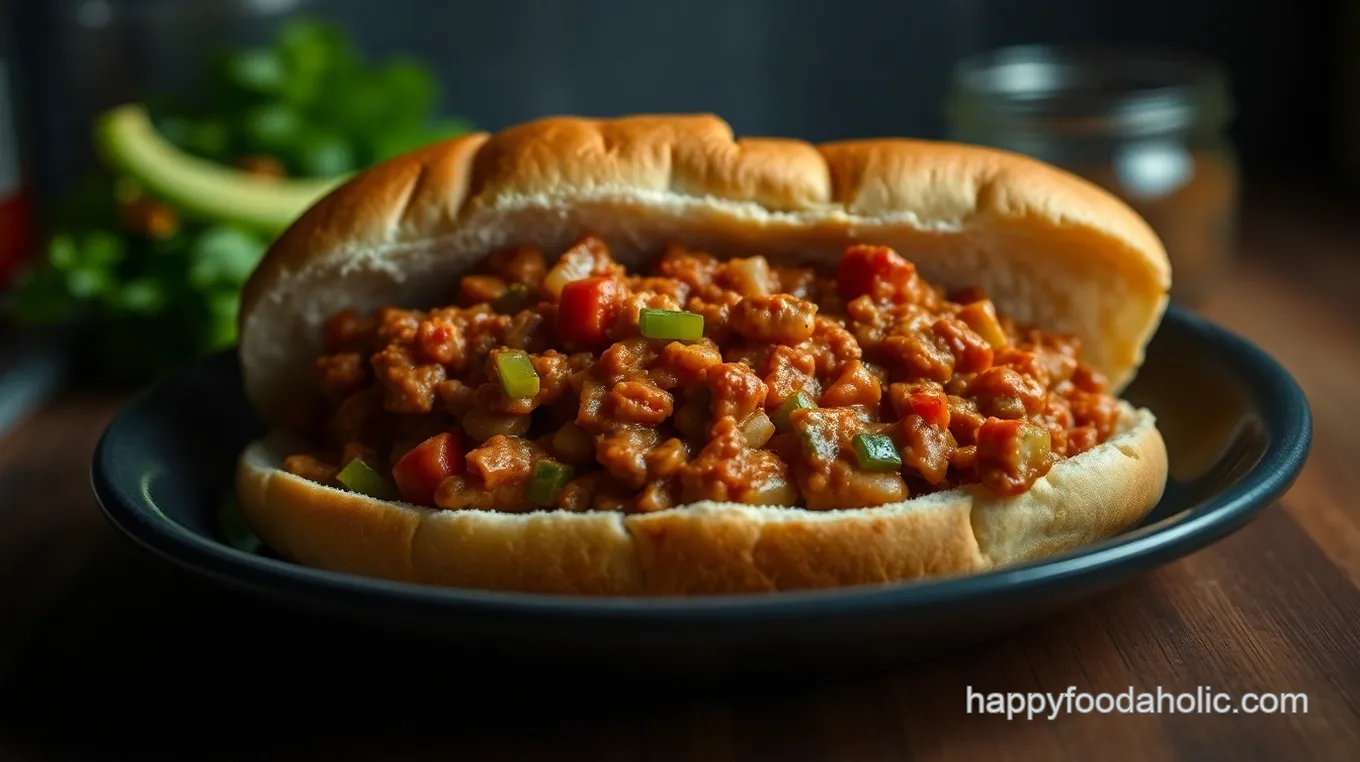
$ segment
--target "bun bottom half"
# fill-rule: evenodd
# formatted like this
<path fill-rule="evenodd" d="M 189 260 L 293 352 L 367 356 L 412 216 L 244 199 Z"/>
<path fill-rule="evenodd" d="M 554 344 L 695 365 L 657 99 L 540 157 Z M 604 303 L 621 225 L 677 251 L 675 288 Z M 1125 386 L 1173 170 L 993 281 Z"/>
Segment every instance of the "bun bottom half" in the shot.
<path fill-rule="evenodd" d="M 279 469 L 283 454 L 301 451 L 276 434 L 250 444 L 239 459 L 235 483 L 242 512 L 258 536 L 284 558 L 311 567 L 383 579 L 480 590 L 587 595 L 680 595 L 772 592 L 886 583 L 975 573 L 1052 556 L 1119 534 L 1137 525 L 1160 500 L 1168 473 L 1166 447 L 1151 413 L 1122 403 L 1121 429 L 1104 444 L 1058 463 L 1025 494 L 1003 498 L 975 485 L 874 508 L 826 511 L 704 502 L 650 514 L 544 511 L 516 514 L 481 511 L 443 511 L 375 499 L 311 482 Z"/>

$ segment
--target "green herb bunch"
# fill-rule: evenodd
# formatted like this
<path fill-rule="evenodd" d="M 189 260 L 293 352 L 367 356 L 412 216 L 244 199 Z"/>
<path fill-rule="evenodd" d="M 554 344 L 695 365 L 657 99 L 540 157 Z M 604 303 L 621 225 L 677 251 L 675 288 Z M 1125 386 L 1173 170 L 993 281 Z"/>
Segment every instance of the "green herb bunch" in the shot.
<path fill-rule="evenodd" d="M 235 342 L 238 301 L 243 284 L 269 244 L 271 234 L 188 214 L 166 199 L 151 197 L 134 179 L 101 169 L 53 215 L 45 255 L 19 277 L 8 309 L 15 322 L 32 325 L 75 324 L 89 340 L 82 343 L 81 359 L 96 363 L 106 376 L 138 382 Z M 293 178 L 338 177 L 428 143 L 469 131 L 466 122 L 434 119 L 438 83 L 423 65 L 406 57 L 367 62 L 338 27 L 318 19 L 300 18 L 283 23 L 270 45 L 227 51 L 210 59 L 199 98 L 163 97 L 148 103 L 157 131 L 182 151 L 255 174 Z"/>

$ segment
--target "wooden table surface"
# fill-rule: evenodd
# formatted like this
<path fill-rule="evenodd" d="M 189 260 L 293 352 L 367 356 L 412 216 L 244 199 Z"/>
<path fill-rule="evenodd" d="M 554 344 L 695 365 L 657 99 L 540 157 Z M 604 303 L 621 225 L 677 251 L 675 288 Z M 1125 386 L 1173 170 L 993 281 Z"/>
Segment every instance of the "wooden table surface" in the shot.
<path fill-rule="evenodd" d="M 529 683 L 485 696 L 461 690 L 456 680 L 428 686 L 435 699 L 396 694 L 388 687 L 330 702 L 299 682 L 330 673 L 326 693 L 345 685 L 345 654 L 329 626 L 218 591 L 143 557 L 103 523 L 87 485 L 91 449 L 120 400 L 88 395 L 61 396 L 0 442 L 0 702 L 0 759 L 479 759 L 973 759 L 1360 759 L 1360 424 L 1360 221 L 1354 208 L 1278 193 L 1259 205 L 1248 205 L 1240 261 L 1204 307 L 1205 314 L 1257 341 L 1294 372 L 1311 400 L 1316 420 L 1313 455 L 1293 490 L 1238 534 L 1015 636 L 891 674 L 779 693 L 760 692 L 678 699 L 651 697 L 627 684 L 599 687 L 589 698 L 534 701 L 539 687 Z M 1306 693 L 1308 712 L 1288 715 L 1076 714 L 1032 721 L 966 713 L 964 691 L 1064 691 L 1069 685 L 1092 693 L 1138 690 Z M 388 646 L 392 671 L 418 676 L 426 655 Z M 192 734 L 192 745 L 176 745 L 177 729 Z"/>

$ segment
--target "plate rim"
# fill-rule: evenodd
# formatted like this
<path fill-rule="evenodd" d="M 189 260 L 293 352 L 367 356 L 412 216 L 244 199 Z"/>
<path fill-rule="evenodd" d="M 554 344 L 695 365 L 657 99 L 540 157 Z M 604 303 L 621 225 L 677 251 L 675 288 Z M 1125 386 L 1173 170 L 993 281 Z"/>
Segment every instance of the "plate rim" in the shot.
<path fill-rule="evenodd" d="M 1163 322 L 1175 322 L 1214 347 L 1248 380 L 1255 402 L 1270 398 L 1272 405 L 1256 405 L 1267 431 L 1274 435 L 1257 463 L 1232 486 L 1174 517 L 1057 556 L 976 574 L 875 585 L 803 591 L 671 597 L 617 596 L 579 596 L 475 590 L 384 580 L 324 570 L 248 553 L 160 516 L 149 499 L 139 500 L 110 476 L 113 444 L 136 410 L 165 385 L 189 373 L 228 361 L 233 348 L 183 367 L 150 385 L 126 402 L 100 436 L 90 467 L 91 486 L 105 519 L 137 546 L 182 569 L 239 590 L 334 608 L 402 609 L 406 612 L 587 619 L 643 624 L 707 621 L 715 623 L 772 622 L 817 615 L 862 616 L 890 610 L 965 604 L 1001 593 L 1038 594 L 1075 577 L 1119 578 L 1133 568 L 1154 567 L 1194 552 L 1238 530 L 1279 499 L 1295 482 L 1311 448 L 1313 421 L 1307 398 L 1295 379 L 1276 359 L 1247 339 L 1184 308 L 1170 304 Z"/>

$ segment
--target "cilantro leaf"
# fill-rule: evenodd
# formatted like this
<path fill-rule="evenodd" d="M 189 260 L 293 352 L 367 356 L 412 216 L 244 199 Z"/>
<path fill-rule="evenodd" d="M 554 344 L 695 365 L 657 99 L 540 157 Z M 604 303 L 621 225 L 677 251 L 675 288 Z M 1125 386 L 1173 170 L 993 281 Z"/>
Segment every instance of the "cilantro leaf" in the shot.
<path fill-rule="evenodd" d="M 266 247 L 260 239 L 243 230 L 226 226 L 214 226 L 206 229 L 191 242 L 188 249 L 189 259 L 188 280 L 195 288 L 206 292 L 221 285 L 237 289 L 242 286 L 261 257 Z"/>

